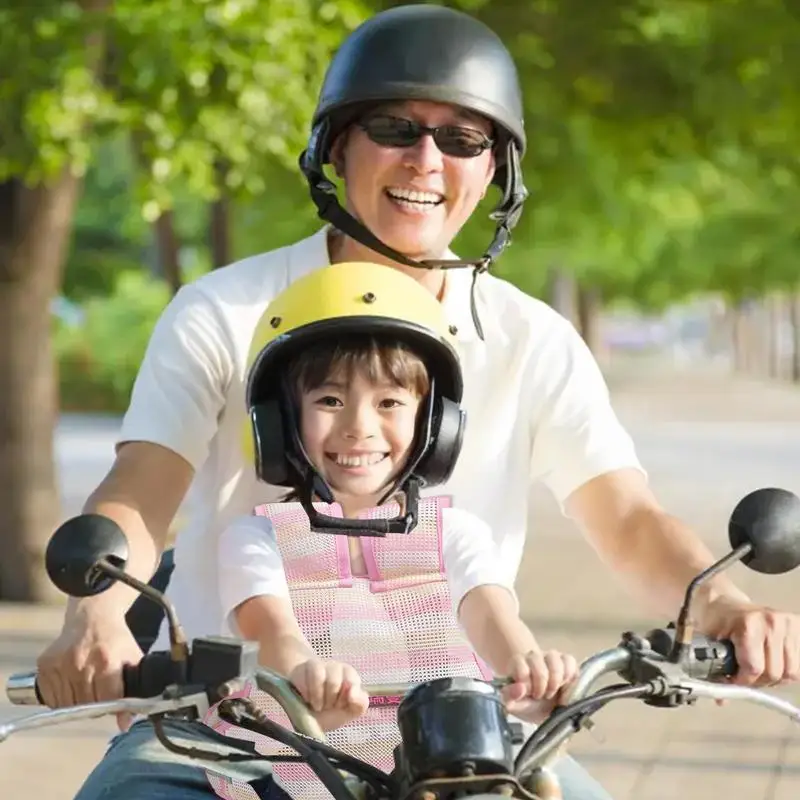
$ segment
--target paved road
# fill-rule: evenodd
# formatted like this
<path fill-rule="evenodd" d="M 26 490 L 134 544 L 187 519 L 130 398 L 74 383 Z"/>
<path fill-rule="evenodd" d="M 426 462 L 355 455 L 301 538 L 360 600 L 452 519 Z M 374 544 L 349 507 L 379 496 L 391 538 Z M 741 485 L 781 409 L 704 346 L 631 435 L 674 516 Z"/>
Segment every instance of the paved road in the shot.
<path fill-rule="evenodd" d="M 670 508 L 693 524 L 717 552 L 725 551 L 727 514 L 742 495 L 758 486 L 784 486 L 800 494 L 800 393 L 741 382 L 725 382 L 708 375 L 676 376 L 625 376 L 612 384 L 619 412 L 634 436 L 657 493 Z M 603 712 L 597 738 L 590 734 L 575 742 L 573 749 L 619 800 L 698 800 L 713 795 L 769 800 L 800 798 L 800 738 L 794 730 L 765 711 L 735 704 L 721 709 L 707 704 L 694 709 L 663 711 L 622 704 Z M 543 643 L 570 649 L 580 657 L 616 643 L 621 631 L 665 622 L 634 602 L 602 567 L 575 530 L 558 515 L 548 497 L 539 494 L 533 521 L 537 535 L 527 553 L 519 581 L 522 606 Z M 0 787 L 16 790 L 2 796 L 30 796 L 68 800 L 102 750 L 113 725 L 105 721 L 24 735 L 0 745 Z M 74 513 L 110 463 L 117 420 L 65 417 L 58 430 L 57 445 L 66 513 Z M 0 677 L 28 665 L 57 624 L 59 612 L 45 608 L 0 607 Z M 766 578 L 737 566 L 735 574 L 743 586 L 763 601 L 800 610 L 800 582 L 795 575 Z M 0 704 L 0 719 L 18 715 L 19 711 Z M 797 690 L 786 690 L 786 696 L 800 702 Z"/>

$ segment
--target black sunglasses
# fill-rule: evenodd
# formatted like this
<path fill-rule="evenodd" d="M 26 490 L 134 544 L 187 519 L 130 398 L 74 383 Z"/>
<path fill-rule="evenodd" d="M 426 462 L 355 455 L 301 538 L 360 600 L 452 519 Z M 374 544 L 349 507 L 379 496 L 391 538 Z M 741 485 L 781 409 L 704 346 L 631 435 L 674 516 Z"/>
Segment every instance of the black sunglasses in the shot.
<path fill-rule="evenodd" d="M 430 134 L 437 146 L 444 154 L 460 158 L 475 158 L 487 149 L 493 146 L 494 141 L 477 129 L 455 125 L 445 125 L 429 127 L 414 121 L 389 115 L 375 115 L 361 121 L 357 124 L 375 144 L 386 147 L 406 148 L 415 145 L 423 135 Z"/>

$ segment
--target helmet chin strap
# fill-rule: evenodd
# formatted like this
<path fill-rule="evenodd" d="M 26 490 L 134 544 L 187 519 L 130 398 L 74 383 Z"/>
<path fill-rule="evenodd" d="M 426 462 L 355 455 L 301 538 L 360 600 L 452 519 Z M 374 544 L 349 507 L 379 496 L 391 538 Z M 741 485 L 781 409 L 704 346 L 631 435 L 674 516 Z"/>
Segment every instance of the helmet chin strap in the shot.
<path fill-rule="evenodd" d="M 470 302 L 472 319 L 479 337 L 484 341 L 484 335 L 477 311 L 476 298 L 476 284 L 478 275 L 486 271 L 511 242 L 511 231 L 518 221 L 528 192 L 522 183 L 518 151 L 513 142 L 509 141 L 506 150 L 506 175 L 504 195 L 502 201 L 490 216 L 497 224 L 494 237 L 483 256 L 477 260 L 414 260 L 388 246 L 339 204 L 335 184 L 325 176 L 321 166 L 314 163 L 319 137 L 323 131 L 317 131 L 308 149 L 301 154 L 299 161 L 301 169 L 307 178 L 312 199 L 318 210 L 318 216 L 347 236 L 389 259 L 405 266 L 422 269 L 474 268 Z"/>
<path fill-rule="evenodd" d="M 312 468 L 298 493 L 299 501 L 307 515 L 313 532 L 317 532 L 351 536 L 361 536 L 384 537 L 388 534 L 407 534 L 416 527 L 418 520 L 418 510 L 420 487 L 418 479 L 412 477 L 406 480 L 404 486 L 400 487 L 404 491 L 406 499 L 404 513 L 390 519 L 360 519 L 340 518 L 319 513 L 313 506 L 314 494 L 324 502 L 329 503 L 335 502 L 328 486 Z"/>
<path fill-rule="evenodd" d="M 510 231 L 503 225 L 498 225 L 493 242 L 486 254 L 478 261 L 452 260 L 414 260 L 395 250 L 383 242 L 339 204 L 334 184 L 325 179 L 311 185 L 311 195 L 319 210 L 319 216 L 339 231 L 374 251 L 395 262 L 412 268 L 433 270 L 438 269 L 473 268 L 474 272 L 470 295 L 470 308 L 473 322 L 480 338 L 484 340 L 484 334 L 477 311 L 476 296 L 476 283 L 478 275 L 488 270 L 493 261 L 510 241 Z"/>

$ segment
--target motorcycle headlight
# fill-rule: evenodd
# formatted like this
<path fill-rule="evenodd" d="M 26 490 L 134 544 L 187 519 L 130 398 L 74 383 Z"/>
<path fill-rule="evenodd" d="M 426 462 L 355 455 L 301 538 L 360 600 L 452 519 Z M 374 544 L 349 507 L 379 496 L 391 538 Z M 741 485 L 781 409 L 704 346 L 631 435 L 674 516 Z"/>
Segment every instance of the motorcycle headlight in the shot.
<path fill-rule="evenodd" d="M 512 733 L 499 691 L 488 683 L 466 677 L 439 678 L 419 685 L 404 697 L 398 708 L 398 723 L 402 739 L 402 750 L 407 779 L 412 783 L 433 777 L 455 777 L 469 774 L 484 775 L 513 772 Z"/>

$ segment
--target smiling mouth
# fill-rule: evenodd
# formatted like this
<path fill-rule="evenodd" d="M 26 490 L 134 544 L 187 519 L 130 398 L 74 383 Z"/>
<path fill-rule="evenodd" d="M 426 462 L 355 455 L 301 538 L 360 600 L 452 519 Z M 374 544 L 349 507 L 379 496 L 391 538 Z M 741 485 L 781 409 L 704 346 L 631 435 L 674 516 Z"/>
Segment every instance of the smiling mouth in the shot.
<path fill-rule="evenodd" d="M 388 458 L 389 452 L 373 452 L 375 453 L 353 454 L 347 454 L 325 453 L 326 457 L 334 462 L 337 466 L 350 468 L 374 466 Z"/>
<path fill-rule="evenodd" d="M 441 205 L 444 201 L 444 196 L 437 192 L 429 192 L 391 187 L 384 190 L 389 199 L 403 206 L 416 209 L 431 209 Z"/>

